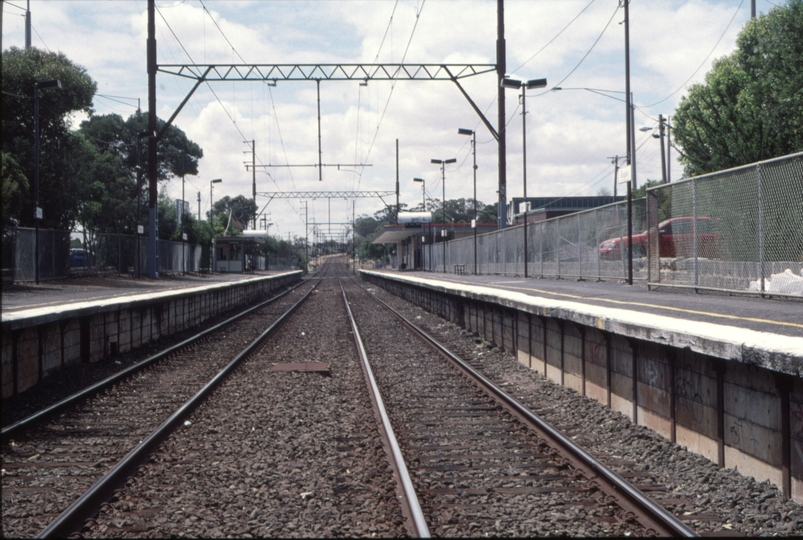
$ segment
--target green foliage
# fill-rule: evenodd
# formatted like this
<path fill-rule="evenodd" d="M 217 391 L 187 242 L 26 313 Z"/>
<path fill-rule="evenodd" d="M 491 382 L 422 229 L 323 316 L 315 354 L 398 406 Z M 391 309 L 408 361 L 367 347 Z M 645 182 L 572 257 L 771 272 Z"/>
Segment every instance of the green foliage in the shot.
<path fill-rule="evenodd" d="M 226 196 L 214 202 L 214 210 L 215 220 L 221 224 L 222 228 L 220 234 L 224 233 L 229 236 L 238 236 L 246 229 L 255 217 L 258 210 L 256 202 L 251 198 L 247 198 L 241 194 L 233 198 Z M 231 223 L 229 223 L 229 216 L 231 213 Z"/>
<path fill-rule="evenodd" d="M 140 157 L 137 156 L 137 135 L 147 131 L 148 120 L 147 113 L 137 112 L 124 121 L 118 114 L 94 115 L 88 120 L 82 122 L 80 129 L 98 148 L 101 152 L 113 151 L 121 156 L 127 168 L 133 172 L 141 161 L 143 175 L 147 177 L 148 155 L 148 137 L 140 137 Z M 203 157 L 203 151 L 196 143 L 187 138 L 186 134 L 175 125 L 171 125 L 157 144 L 157 175 L 160 182 L 174 176 L 198 175 L 198 160 Z M 157 118 L 157 132 L 163 128 L 165 122 Z"/>
<path fill-rule="evenodd" d="M 698 175 L 797 152 L 803 149 L 803 61 L 803 0 L 791 0 L 786 4 L 747 24 L 737 39 L 737 49 L 730 55 L 715 62 L 712 71 L 707 74 L 705 84 L 692 85 L 673 116 L 674 137 L 681 150 L 680 159 L 684 163 L 686 176 Z"/>
<path fill-rule="evenodd" d="M 96 84 L 81 66 L 74 64 L 61 53 L 45 52 L 35 48 L 25 50 L 14 47 L 3 52 L 2 71 L 3 84 L 2 115 L 3 152 L 10 157 L 11 176 L 7 176 L 4 162 L 3 185 L 19 197 L 16 204 L 8 208 L 3 221 L 15 220 L 24 226 L 32 226 L 34 222 L 34 179 L 35 155 L 34 82 L 57 79 L 61 81 L 62 89 L 40 90 L 39 109 L 40 131 L 40 205 L 44 211 L 43 228 L 71 229 L 77 215 L 83 181 L 83 163 L 75 157 L 81 154 L 81 144 L 69 131 L 69 118 L 71 113 L 82 112 L 90 113 Z M 22 189 L 21 177 L 26 177 L 29 189 Z"/>
<path fill-rule="evenodd" d="M 13 224 L 15 211 L 21 204 L 30 189 L 29 183 L 22 169 L 11 154 L 4 151 L 2 154 L 2 223 L 4 227 Z"/>

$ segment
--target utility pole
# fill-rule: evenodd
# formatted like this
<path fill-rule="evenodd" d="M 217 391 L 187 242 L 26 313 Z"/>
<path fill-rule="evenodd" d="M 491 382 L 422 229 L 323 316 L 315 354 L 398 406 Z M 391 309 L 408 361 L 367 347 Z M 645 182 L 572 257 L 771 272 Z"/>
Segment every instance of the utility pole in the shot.
<path fill-rule="evenodd" d="M 198 213 L 198 219 L 200 222 L 201 218 L 201 194 L 199 190 L 197 193 Z"/>
<path fill-rule="evenodd" d="M 25 15 L 25 49 L 27 50 L 31 48 L 31 19 L 30 4 L 30 0 L 27 0 L 27 7 Z"/>
<path fill-rule="evenodd" d="M 666 153 L 667 171 L 667 183 L 671 183 L 671 128 L 670 117 L 667 117 L 666 121 L 667 147 Z"/>
<path fill-rule="evenodd" d="M 666 158 L 664 141 L 665 129 L 665 120 L 662 114 L 659 114 L 659 132 L 660 144 L 661 156 L 662 176 L 662 180 L 665 185 L 667 182 L 667 177 Z"/>
<path fill-rule="evenodd" d="M 627 147 L 628 153 L 627 162 L 631 167 L 631 179 L 627 184 L 627 201 L 628 214 L 627 219 L 628 241 L 628 256 L 627 283 L 632 286 L 632 260 L 633 256 L 632 251 L 632 191 L 636 186 L 635 161 L 635 146 L 633 134 L 632 97 L 630 79 L 629 23 L 629 0 L 622 0 L 624 7 L 625 21 L 624 19 L 625 47 L 626 103 L 627 107 Z"/>
<path fill-rule="evenodd" d="M 256 172 L 255 163 L 255 139 L 250 141 L 243 141 L 244 143 L 249 145 L 251 151 L 252 161 L 251 159 L 252 181 L 252 197 L 255 202 L 256 198 L 256 177 L 255 170 Z M 254 219 L 254 229 L 256 229 L 256 216 Z"/>
<path fill-rule="evenodd" d="M 304 205 L 305 223 L 305 245 L 304 243 L 305 251 L 305 273 L 308 273 L 308 252 L 307 248 L 308 244 L 308 201 L 302 201 Z"/>
<path fill-rule="evenodd" d="M 618 160 L 622 157 L 617 155 L 612 157 L 608 157 L 615 166 L 614 183 L 613 193 L 614 199 L 614 203 L 617 196 L 618 174 L 618 168 L 619 170 Z"/>
<path fill-rule="evenodd" d="M 506 51 L 504 21 L 504 0 L 497 0 L 497 31 L 496 54 L 498 102 L 498 228 L 503 230 L 507 225 L 506 190 L 506 133 L 505 124 L 506 120 L 505 105 L 505 89 L 502 85 L 506 70 Z"/>
<path fill-rule="evenodd" d="M 399 182 L 399 142 L 396 138 L 396 216 L 395 223 L 398 224 L 399 222 L 399 214 L 400 210 L 399 193 L 400 189 Z"/>
<path fill-rule="evenodd" d="M 148 261 L 148 268 L 149 278 L 159 278 L 158 237 L 158 219 L 157 206 L 158 200 L 157 137 L 148 137 L 149 224 Z M 148 97 L 148 132 L 157 134 L 156 97 L 156 88 L 157 54 L 155 34 L 155 0 L 148 0 L 147 49 Z"/>
<path fill-rule="evenodd" d="M 751 19 L 754 20 L 756 19 L 756 0 L 751 0 Z"/>
<path fill-rule="evenodd" d="M 322 181 L 322 159 L 321 136 L 321 125 L 320 102 L 320 79 L 316 79 L 317 95 L 317 111 L 318 115 L 317 119 L 318 127 L 318 149 L 319 159 L 318 163 L 319 177 L 319 181 Z"/>

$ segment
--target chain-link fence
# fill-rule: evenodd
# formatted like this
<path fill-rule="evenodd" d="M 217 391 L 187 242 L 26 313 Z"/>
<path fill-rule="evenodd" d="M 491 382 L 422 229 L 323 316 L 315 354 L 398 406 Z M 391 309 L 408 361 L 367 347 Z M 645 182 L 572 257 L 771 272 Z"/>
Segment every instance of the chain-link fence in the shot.
<path fill-rule="evenodd" d="M 621 202 L 590 210 L 527 225 L 526 275 L 542 277 L 570 277 L 627 279 L 627 202 Z M 524 225 L 520 225 L 476 236 L 476 274 L 525 275 Z M 446 242 L 446 266 L 442 243 L 424 246 L 421 251 L 421 267 L 426 270 L 453 272 L 456 265 L 468 274 L 475 273 L 475 245 L 473 236 Z M 636 240 L 646 226 L 645 199 L 632 200 L 633 216 L 634 246 L 633 279 L 646 279 L 646 245 L 638 244 Z"/>
<path fill-rule="evenodd" d="M 38 235 L 38 276 L 40 281 L 80 275 L 114 274 L 147 275 L 148 238 L 115 234 L 95 234 L 79 241 L 72 241 L 70 232 L 40 229 Z M 36 249 L 36 230 L 27 228 L 10 228 L 3 232 L 2 260 L 4 279 L 16 282 L 31 282 L 36 280 L 37 268 L 35 257 Z M 198 272 L 209 268 L 209 248 L 205 246 L 159 240 L 159 273 L 173 273 Z"/>
<path fill-rule="evenodd" d="M 650 285 L 691 287 L 732 291 L 749 291 L 779 295 L 803 295 L 803 152 L 792 155 L 648 189 L 647 196 L 649 211 L 649 272 L 648 281 Z"/>

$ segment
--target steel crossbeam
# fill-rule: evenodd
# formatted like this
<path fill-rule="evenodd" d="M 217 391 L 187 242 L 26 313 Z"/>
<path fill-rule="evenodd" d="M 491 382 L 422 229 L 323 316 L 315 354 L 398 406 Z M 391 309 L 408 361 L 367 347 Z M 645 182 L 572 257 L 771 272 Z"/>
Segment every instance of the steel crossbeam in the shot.
<path fill-rule="evenodd" d="M 371 80 L 438 80 L 451 81 L 496 71 L 496 64 L 196 64 L 192 65 L 178 64 L 159 64 L 156 70 L 163 73 L 201 81 L 259 81 L 348 80 L 366 81 Z"/>
<path fill-rule="evenodd" d="M 296 191 L 294 192 L 258 192 L 257 195 L 273 198 L 282 199 L 304 199 L 327 198 L 381 198 L 385 196 L 395 195 L 396 191 Z"/>

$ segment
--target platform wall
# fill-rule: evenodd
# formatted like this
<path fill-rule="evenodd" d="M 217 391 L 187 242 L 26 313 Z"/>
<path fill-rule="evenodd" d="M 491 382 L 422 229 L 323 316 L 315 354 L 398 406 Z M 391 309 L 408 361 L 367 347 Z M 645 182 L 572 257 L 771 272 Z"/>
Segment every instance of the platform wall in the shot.
<path fill-rule="evenodd" d="M 482 300 L 386 278 L 372 273 L 363 273 L 363 278 L 435 314 L 479 335 L 513 355 L 519 362 L 552 381 L 598 401 L 694 452 L 702 455 L 723 467 L 734 468 L 743 474 L 772 482 L 799 503 L 803 503 L 803 378 L 740 362 L 625 336 L 568 320 L 542 315 L 537 305 L 514 308 L 493 302 L 485 294 Z"/>
<path fill-rule="evenodd" d="M 2 329 L 2 399 L 6 398 L 31 388 L 43 378 L 55 374 L 61 367 L 77 362 L 98 362 L 132 350 L 163 337 L 199 324 L 230 309 L 267 297 L 271 292 L 301 280 L 302 272 L 290 272 L 285 274 L 150 295 L 138 295 L 136 300 L 122 299 L 118 302 L 81 303 L 79 308 L 65 310 L 57 314 L 44 314 L 4 321 Z"/>

